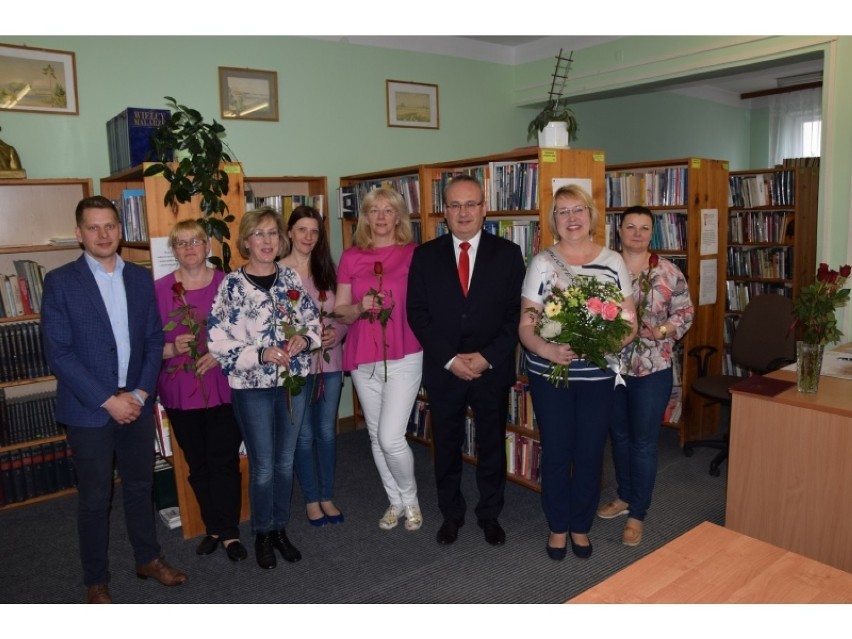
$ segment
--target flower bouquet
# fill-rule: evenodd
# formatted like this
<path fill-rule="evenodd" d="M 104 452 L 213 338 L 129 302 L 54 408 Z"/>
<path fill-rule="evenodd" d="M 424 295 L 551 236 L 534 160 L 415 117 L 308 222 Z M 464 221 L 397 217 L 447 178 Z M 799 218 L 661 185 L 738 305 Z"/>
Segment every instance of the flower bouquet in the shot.
<path fill-rule="evenodd" d="M 194 312 L 197 308 L 186 300 L 186 291 L 181 281 L 175 281 L 171 288 L 174 294 L 174 299 L 178 307 L 169 313 L 170 321 L 161 329 L 165 332 L 173 331 L 178 325 L 185 326 L 193 338 L 189 343 L 189 361 L 184 361 L 179 364 L 167 368 L 167 372 L 174 376 L 180 371 L 193 373 L 204 397 L 205 407 L 209 403 L 202 375 L 198 375 L 198 363 L 203 354 L 200 349 L 202 327 L 206 324 L 206 320 L 198 321 Z"/>
<path fill-rule="evenodd" d="M 608 364 L 605 355 L 616 353 L 622 348 L 622 342 L 632 329 L 633 313 L 622 308 L 623 296 L 619 288 L 614 283 L 602 282 L 593 277 L 576 276 L 570 286 L 563 289 L 553 286 L 543 302 L 543 310 L 540 314 L 534 307 L 525 309 L 536 320 L 535 333 L 550 342 L 569 345 L 578 357 L 593 363 L 602 369 L 608 369 Z M 568 385 L 569 366 L 560 364 L 554 364 L 547 378 L 556 388 L 561 384 Z"/>
<path fill-rule="evenodd" d="M 838 270 L 830 270 L 827 264 L 821 263 L 818 269 L 815 282 L 801 288 L 793 306 L 794 321 L 792 327 L 801 326 L 803 330 L 803 342 L 811 344 L 825 344 L 839 341 L 843 334 L 837 327 L 835 310 L 844 306 L 850 299 L 850 290 L 843 287 L 852 270 L 851 265 L 844 265 Z"/>

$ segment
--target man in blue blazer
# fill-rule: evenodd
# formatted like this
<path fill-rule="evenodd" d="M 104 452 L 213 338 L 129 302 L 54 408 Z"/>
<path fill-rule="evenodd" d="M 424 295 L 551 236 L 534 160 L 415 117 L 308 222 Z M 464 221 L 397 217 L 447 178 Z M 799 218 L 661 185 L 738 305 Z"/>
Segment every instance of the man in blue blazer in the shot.
<path fill-rule="evenodd" d="M 489 545 L 503 545 L 506 534 L 497 520 L 503 506 L 506 477 L 505 431 L 509 390 L 515 381 L 515 350 L 518 340 L 521 289 L 526 269 L 518 245 L 481 231 L 487 208 L 482 187 L 472 176 L 460 175 L 451 182 L 444 192 L 445 215 L 450 232 L 416 248 L 409 273 L 407 300 L 408 321 L 424 350 L 423 381 L 429 396 L 438 502 L 444 520 L 436 536 L 439 544 L 453 544 L 464 521 L 466 505 L 460 486 L 463 468 L 462 451 L 468 406 L 474 416 L 477 453 L 476 477 L 479 497 L 474 513 Z"/>
<path fill-rule="evenodd" d="M 77 206 L 75 235 L 85 250 L 80 258 L 47 274 L 43 285 L 42 324 L 48 365 L 57 379 L 56 420 L 66 427 L 78 481 L 78 532 L 84 579 L 89 603 L 110 603 L 108 559 L 109 514 L 113 485 L 113 458 L 119 470 L 127 530 L 134 551 L 137 577 L 152 577 L 167 586 L 184 583 L 187 576 L 162 561 L 156 535 L 152 498 L 154 423 L 152 401 L 162 360 L 164 339 L 157 310 L 151 274 L 146 269 L 123 261 L 117 254 L 121 236 L 120 220 L 114 205 L 101 195 L 82 199 Z"/>

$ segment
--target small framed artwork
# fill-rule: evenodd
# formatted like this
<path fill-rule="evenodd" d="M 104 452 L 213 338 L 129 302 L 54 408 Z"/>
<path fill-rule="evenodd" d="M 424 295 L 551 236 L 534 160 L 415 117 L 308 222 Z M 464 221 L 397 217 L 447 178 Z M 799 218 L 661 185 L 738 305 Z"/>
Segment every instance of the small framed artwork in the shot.
<path fill-rule="evenodd" d="M 75 115 L 79 114 L 76 80 L 75 54 L 71 52 L 0 44 L 0 109 L 31 112 Z"/>
<path fill-rule="evenodd" d="M 387 127 L 399 127 L 439 129 L 438 85 L 390 80 L 386 80 L 387 116 Z"/>
<path fill-rule="evenodd" d="M 277 72 L 243 68 L 218 67 L 221 115 L 222 119 L 232 119 L 266 121 L 279 121 L 278 100 Z"/>

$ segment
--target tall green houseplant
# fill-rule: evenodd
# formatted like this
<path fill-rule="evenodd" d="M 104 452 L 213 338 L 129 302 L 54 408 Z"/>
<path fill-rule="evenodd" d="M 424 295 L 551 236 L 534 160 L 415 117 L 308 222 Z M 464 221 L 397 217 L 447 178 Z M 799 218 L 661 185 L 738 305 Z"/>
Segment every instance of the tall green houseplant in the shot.
<path fill-rule="evenodd" d="M 231 250 L 226 240 L 231 239 L 228 224 L 234 220 L 223 197 L 228 194 L 229 186 L 228 174 L 222 167 L 223 163 L 232 161 L 222 138 L 225 134 L 225 127 L 214 119 L 211 123 L 207 123 L 199 111 L 178 103 L 173 97 L 164 96 L 172 112 L 170 119 L 153 133 L 152 140 L 158 161 L 145 169 L 145 176 L 161 175 L 170 183 L 164 197 L 164 204 L 176 209 L 178 203 L 189 203 L 193 196 L 200 196 L 200 208 L 203 216 L 198 220 L 205 228 L 209 236 L 220 242 L 222 246 L 222 258 L 211 257 L 211 261 L 218 268 L 226 272 L 230 271 Z"/>

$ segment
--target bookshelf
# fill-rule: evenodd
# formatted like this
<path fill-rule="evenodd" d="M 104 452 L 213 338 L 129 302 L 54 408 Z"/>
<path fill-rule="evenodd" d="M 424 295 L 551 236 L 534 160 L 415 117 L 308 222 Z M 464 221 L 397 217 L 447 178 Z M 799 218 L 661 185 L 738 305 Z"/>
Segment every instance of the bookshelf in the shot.
<path fill-rule="evenodd" d="M 0 509 L 12 508 L 50 499 L 74 492 L 74 477 L 64 433 L 59 429 L 54 416 L 55 378 L 50 374 L 44 359 L 40 329 L 40 289 L 43 273 L 76 259 L 81 252 L 74 235 L 74 211 L 79 199 L 93 195 L 93 182 L 86 178 L 61 179 L 0 179 L 0 274 L 25 279 L 31 307 L 12 310 L 7 297 L 4 301 L 4 317 L 0 317 L 0 471 Z M 29 271 L 23 272 L 15 268 L 23 261 L 30 261 Z"/>
<path fill-rule="evenodd" d="M 412 202 L 411 217 L 419 231 L 418 242 L 425 242 L 446 232 L 442 207 L 442 189 L 455 174 L 466 173 L 478 177 L 484 186 L 488 208 L 485 225 L 486 231 L 499 234 L 517 242 L 528 259 L 542 247 L 552 246 L 554 239 L 546 223 L 551 210 L 554 179 L 587 180 L 598 209 L 603 211 L 605 198 L 604 167 L 604 151 L 526 147 L 504 153 L 393 169 L 344 177 L 340 179 L 343 247 L 350 247 L 361 196 L 379 185 L 396 189 Z M 540 439 L 533 418 L 525 376 L 519 370 L 518 381 L 507 404 L 507 477 L 512 481 L 534 490 L 540 490 L 537 474 Z M 428 397 L 422 390 L 413 406 L 408 432 L 409 439 L 430 446 Z M 463 455 L 466 462 L 477 463 L 473 442 L 474 419 L 469 415 Z M 353 404 L 356 422 L 362 421 L 357 395 L 353 388 Z M 604 218 L 600 216 L 596 236 L 602 239 L 604 232 Z"/>
<path fill-rule="evenodd" d="M 680 414 L 678 419 L 670 418 L 665 424 L 679 431 L 680 443 L 709 436 L 716 432 L 718 407 L 706 403 L 690 389 L 698 374 L 697 361 L 685 355 L 696 345 L 710 345 L 722 352 L 725 299 L 726 246 L 728 217 L 728 163 L 723 161 L 698 158 L 679 159 L 606 166 L 607 235 L 609 247 L 620 250 L 617 230 L 623 210 L 633 205 L 643 205 L 651 210 L 655 217 L 651 249 L 677 264 L 685 274 L 696 313 L 693 325 L 678 345 L 673 364 L 674 385 L 670 408 L 672 416 Z M 720 358 L 712 358 L 709 373 L 716 374 L 722 372 Z"/>
<path fill-rule="evenodd" d="M 729 180 L 729 214 L 726 278 L 726 303 L 723 370 L 725 374 L 746 376 L 748 372 L 737 368 L 731 361 L 730 346 L 739 316 L 753 295 L 771 293 L 796 298 L 801 287 L 812 283 L 815 277 L 819 174 L 819 166 L 801 166 L 731 172 Z"/>

